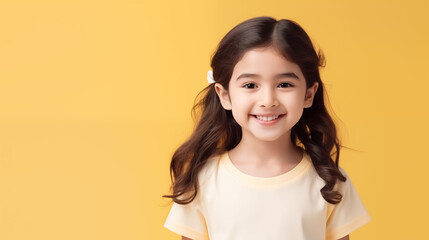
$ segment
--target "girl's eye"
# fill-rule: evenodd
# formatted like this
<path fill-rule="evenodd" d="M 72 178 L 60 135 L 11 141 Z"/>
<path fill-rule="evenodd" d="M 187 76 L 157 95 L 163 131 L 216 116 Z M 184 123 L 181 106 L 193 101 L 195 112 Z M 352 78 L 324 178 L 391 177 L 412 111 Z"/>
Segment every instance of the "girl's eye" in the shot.
<path fill-rule="evenodd" d="M 286 83 L 281 83 L 277 86 L 279 87 L 282 88 L 286 88 L 294 86 L 293 85 L 289 83 L 285 82 Z"/>
<path fill-rule="evenodd" d="M 256 85 L 253 83 L 248 83 L 242 86 L 245 88 L 251 89 L 256 88 Z"/>

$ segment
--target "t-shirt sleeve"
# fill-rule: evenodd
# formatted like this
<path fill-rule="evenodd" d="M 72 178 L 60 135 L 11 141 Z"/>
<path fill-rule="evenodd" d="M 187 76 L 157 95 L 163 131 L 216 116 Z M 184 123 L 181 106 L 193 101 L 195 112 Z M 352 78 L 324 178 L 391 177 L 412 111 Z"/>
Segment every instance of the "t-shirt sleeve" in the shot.
<path fill-rule="evenodd" d="M 190 238 L 194 240 L 209 240 L 205 219 L 202 212 L 199 200 L 198 195 L 191 203 L 185 205 L 174 203 L 165 222 L 164 227 L 180 235 Z"/>
<path fill-rule="evenodd" d="M 345 182 L 340 182 L 337 186 L 337 190 L 343 195 L 341 202 L 338 204 L 330 204 L 328 210 L 327 224 L 326 237 L 327 240 L 336 240 L 346 236 L 358 228 L 364 225 L 372 219 L 363 204 L 359 196 L 350 179 L 347 175 L 344 170 L 340 168 L 340 170 L 347 179 Z"/>

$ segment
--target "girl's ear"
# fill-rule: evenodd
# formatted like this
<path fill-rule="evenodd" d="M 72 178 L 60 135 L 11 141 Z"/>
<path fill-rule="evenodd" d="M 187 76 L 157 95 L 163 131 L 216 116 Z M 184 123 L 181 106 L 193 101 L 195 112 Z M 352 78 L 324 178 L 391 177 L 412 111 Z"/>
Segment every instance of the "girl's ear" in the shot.
<path fill-rule="evenodd" d="M 220 100 L 222 107 L 226 110 L 231 110 L 232 108 L 230 99 L 228 91 L 220 84 L 219 83 L 215 83 L 215 90 Z"/>
<path fill-rule="evenodd" d="M 312 87 L 307 88 L 306 93 L 304 104 L 304 108 L 308 108 L 312 106 L 313 100 L 316 93 L 319 85 L 318 82 L 315 82 Z"/>

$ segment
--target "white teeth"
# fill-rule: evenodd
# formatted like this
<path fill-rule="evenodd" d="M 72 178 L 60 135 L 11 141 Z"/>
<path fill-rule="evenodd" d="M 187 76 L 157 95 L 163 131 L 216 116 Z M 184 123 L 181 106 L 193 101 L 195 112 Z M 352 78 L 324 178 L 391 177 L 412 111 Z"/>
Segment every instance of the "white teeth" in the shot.
<path fill-rule="evenodd" d="M 256 116 L 257 119 L 263 121 L 271 121 L 276 119 L 280 116 L 279 115 L 276 115 L 272 116 Z"/>

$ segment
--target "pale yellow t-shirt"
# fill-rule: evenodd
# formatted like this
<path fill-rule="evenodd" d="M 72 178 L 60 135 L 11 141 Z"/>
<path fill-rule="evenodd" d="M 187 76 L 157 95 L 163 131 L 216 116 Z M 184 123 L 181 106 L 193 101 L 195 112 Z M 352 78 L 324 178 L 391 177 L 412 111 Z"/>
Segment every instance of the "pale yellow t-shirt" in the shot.
<path fill-rule="evenodd" d="M 330 204 L 323 199 L 319 190 L 326 184 L 318 175 L 313 166 L 310 158 L 306 153 L 298 165 L 291 170 L 279 176 L 266 178 L 250 176 L 242 172 L 233 165 L 227 152 L 219 156 L 210 158 L 199 175 L 199 191 L 197 196 L 190 204 L 182 205 L 174 203 L 167 218 L 164 226 L 177 234 L 196 240 L 210 239 L 215 240 L 258 240 L 265 239 L 274 240 L 278 239 L 307 240 L 338 239 L 347 235 L 359 227 L 370 221 L 370 217 L 346 173 L 340 169 L 347 178 L 346 182 L 342 182 L 337 186 L 343 197 L 342 201 L 336 205 Z"/>

